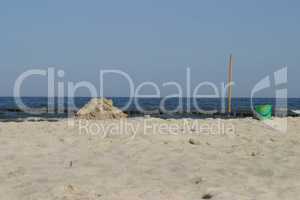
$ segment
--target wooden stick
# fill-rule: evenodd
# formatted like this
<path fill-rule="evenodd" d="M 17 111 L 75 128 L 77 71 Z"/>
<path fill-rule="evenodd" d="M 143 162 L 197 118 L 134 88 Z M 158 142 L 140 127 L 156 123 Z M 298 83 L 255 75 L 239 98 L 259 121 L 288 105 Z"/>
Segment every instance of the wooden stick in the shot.
<path fill-rule="evenodd" d="M 230 84 L 228 86 L 228 92 L 227 90 L 228 98 L 228 113 L 231 113 L 232 109 L 231 111 L 231 106 L 232 90 L 232 84 L 231 86 L 232 80 L 232 66 L 233 64 L 232 55 L 231 53 L 229 58 L 228 73 L 228 83 L 226 84 Z"/>

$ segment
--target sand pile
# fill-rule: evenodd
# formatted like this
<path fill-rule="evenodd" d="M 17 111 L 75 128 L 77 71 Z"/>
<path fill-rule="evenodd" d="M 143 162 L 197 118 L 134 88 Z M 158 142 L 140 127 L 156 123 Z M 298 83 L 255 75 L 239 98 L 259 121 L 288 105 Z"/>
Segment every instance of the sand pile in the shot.
<path fill-rule="evenodd" d="M 113 106 L 113 104 L 112 100 L 109 100 L 104 98 L 96 99 L 98 98 L 93 98 L 83 107 L 76 113 L 76 116 L 83 119 L 93 119 L 97 120 L 108 119 L 118 119 L 127 117 L 127 114 L 124 113 L 119 109 Z"/>

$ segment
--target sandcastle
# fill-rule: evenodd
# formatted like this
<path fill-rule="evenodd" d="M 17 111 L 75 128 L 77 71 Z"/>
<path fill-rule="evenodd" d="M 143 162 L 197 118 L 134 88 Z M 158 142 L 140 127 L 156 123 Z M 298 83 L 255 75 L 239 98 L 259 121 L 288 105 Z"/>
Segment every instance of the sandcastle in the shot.
<path fill-rule="evenodd" d="M 76 113 L 76 117 L 78 118 L 92 120 L 114 119 L 126 118 L 128 114 L 126 114 L 116 107 L 113 106 L 113 104 L 112 100 L 107 99 L 103 98 L 93 98 L 83 107 Z"/>

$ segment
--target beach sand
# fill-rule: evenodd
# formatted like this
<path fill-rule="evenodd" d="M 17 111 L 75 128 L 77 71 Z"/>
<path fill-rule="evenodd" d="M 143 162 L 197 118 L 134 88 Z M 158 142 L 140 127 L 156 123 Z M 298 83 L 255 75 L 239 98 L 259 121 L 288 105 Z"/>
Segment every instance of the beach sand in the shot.
<path fill-rule="evenodd" d="M 288 129 L 286 133 L 275 130 L 263 122 L 251 118 L 239 119 L 175 119 L 131 118 L 124 121 L 115 120 L 95 121 L 62 120 L 57 122 L 10 122 L 0 123 L 0 199 L 7 200 L 49 200 L 92 200 L 96 199 L 135 200 L 139 199 L 154 200 L 198 200 L 202 199 L 225 200 L 253 200 L 300 199 L 300 118 L 274 119 L 280 124 L 287 120 L 288 124 Z M 210 130 L 205 128 L 210 126 L 214 127 Z"/>

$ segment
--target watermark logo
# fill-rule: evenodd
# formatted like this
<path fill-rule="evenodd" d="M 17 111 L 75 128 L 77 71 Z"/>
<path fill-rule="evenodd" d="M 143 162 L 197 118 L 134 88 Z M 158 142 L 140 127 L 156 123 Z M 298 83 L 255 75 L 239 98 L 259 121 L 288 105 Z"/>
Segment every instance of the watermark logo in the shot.
<path fill-rule="evenodd" d="M 151 118 L 145 118 L 141 120 L 130 120 L 126 119 L 116 120 L 108 122 L 102 122 L 95 120 L 80 120 L 74 121 L 73 127 L 74 125 L 79 131 L 79 135 L 94 136 L 104 138 L 102 139 L 112 136 L 118 136 L 133 139 L 141 135 L 149 135 L 172 136 L 198 136 L 202 135 L 211 136 L 217 136 L 234 137 L 236 133 L 234 124 L 229 121 L 225 121 L 221 119 L 217 119 L 205 121 L 188 119 L 166 120 Z"/>
<path fill-rule="evenodd" d="M 99 70 L 99 87 L 88 81 L 73 82 L 65 79 L 65 71 L 52 68 L 48 68 L 47 70 L 35 69 L 29 70 L 23 73 L 16 79 L 13 92 L 17 106 L 28 113 L 34 111 L 22 101 L 21 88 L 25 81 L 33 76 L 41 76 L 47 78 L 47 96 L 48 100 L 47 105 L 47 109 L 48 113 L 59 112 L 63 112 L 71 108 L 76 110 L 80 109 L 76 105 L 74 101 L 75 94 L 79 89 L 83 89 L 87 90 L 92 98 L 97 97 L 104 97 L 105 91 L 104 92 L 105 81 L 109 75 L 116 75 L 128 82 L 129 93 L 127 102 L 119 107 L 123 111 L 127 110 L 131 105 L 141 113 L 153 114 L 158 113 L 165 113 L 169 114 L 181 112 L 189 113 L 194 111 L 203 114 L 214 114 L 218 112 L 222 112 L 225 113 L 226 108 L 226 104 L 225 100 L 227 88 L 231 85 L 234 85 L 234 82 L 227 84 L 223 82 L 217 84 L 207 81 L 203 81 L 192 87 L 191 72 L 191 68 L 186 68 L 185 77 L 186 81 L 184 84 L 174 81 L 165 82 L 160 85 L 151 81 L 145 81 L 137 85 L 129 74 L 120 70 Z M 221 101 L 221 108 L 218 110 L 214 108 L 205 108 L 198 100 L 203 98 L 218 99 Z M 147 98 L 156 98 L 160 100 L 160 102 L 154 110 L 149 110 L 141 104 L 140 99 L 144 99 Z M 161 90 L 167 88 L 176 89 L 176 92 L 172 94 L 162 96 Z M 174 99 L 178 99 L 177 106 L 171 108 L 167 106 L 167 101 Z M 143 94 L 143 89 L 147 87 L 153 89 L 154 93 L 150 94 Z M 55 106 L 57 103 L 58 110 L 55 110 Z M 206 87 L 206 91 L 202 89 Z"/>
<path fill-rule="evenodd" d="M 191 72 L 191 68 L 186 68 L 185 77 L 186 81 L 184 84 L 174 81 L 165 82 L 160 85 L 151 81 L 146 81 L 139 84 L 135 84 L 134 79 L 126 72 L 119 70 L 99 70 L 99 81 L 100 85 L 98 87 L 89 81 L 85 81 L 75 82 L 66 80 L 65 75 L 65 71 L 52 68 L 46 69 L 35 69 L 29 70 L 23 73 L 16 79 L 14 87 L 14 95 L 17 106 L 24 111 L 33 114 L 40 114 L 39 110 L 35 110 L 27 106 L 23 101 L 21 97 L 21 89 L 24 82 L 32 76 L 41 76 L 46 78 L 48 82 L 47 113 L 63 113 L 67 111 L 68 114 L 74 114 L 74 110 L 79 110 L 75 103 L 75 95 L 78 89 L 86 89 L 89 93 L 91 97 L 104 97 L 104 91 L 105 81 L 109 75 L 116 75 L 128 82 L 129 93 L 127 102 L 118 108 L 126 112 L 132 105 L 139 113 L 147 114 L 166 114 L 170 115 L 180 113 L 196 113 L 210 116 L 217 113 L 226 116 L 233 113 L 226 113 L 226 100 L 228 86 L 236 86 L 234 82 L 227 83 L 223 82 L 217 84 L 207 81 L 203 81 L 192 87 Z M 284 117 L 288 115 L 287 106 L 287 67 L 285 67 L 265 77 L 255 84 L 251 92 L 249 108 L 250 107 L 254 115 L 259 118 L 260 114 L 256 112 L 255 106 L 257 105 L 255 95 L 259 92 L 270 88 L 273 84 L 276 88 L 275 92 L 276 98 L 271 103 L 274 109 L 274 116 L 276 117 L 271 120 L 263 120 L 263 123 L 276 130 L 283 132 L 287 132 L 287 118 L 276 118 L 279 117 Z M 141 105 L 139 100 L 143 98 L 153 99 L 154 98 L 159 99 L 159 104 L 153 109 L 149 111 L 144 105 Z M 218 108 L 210 106 L 209 108 L 203 106 L 201 102 L 204 99 L 213 100 L 217 99 L 220 106 Z M 177 92 L 169 95 L 162 96 L 161 90 L 168 87 L 175 88 Z M 89 126 L 89 130 L 106 130 L 101 132 L 108 132 L 104 126 Z M 146 87 L 151 88 L 155 91 L 151 94 L 142 94 L 142 90 Z M 177 99 L 177 105 L 169 108 L 167 102 L 172 99 Z M 81 126 L 88 130 L 86 126 Z M 206 91 L 206 95 L 202 92 Z M 209 87 L 209 94 L 207 91 Z"/>
<path fill-rule="evenodd" d="M 288 80 L 287 77 L 287 67 L 281 68 L 283 69 L 278 70 L 273 73 L 273 77 L 275 90 L 275 103 L 274 101 L 272 105 L 274 108 L 274 117 L 277 119 L 269 120 L 263 120 L 264 123 L 270 127 L 281 132 L 287 132 L 287 120 L 286 116 L 288 115 L 288 103 L 287 88 L 286 88 Z M 254 114 L 257 118 L 261 118 L 261 114 L 256 111 L 254 103 L 254 99 L 255 94 L 266 89 L 270 88 L 272 85 L 272 79 L 270 75 L 269 75 L 267 76 L 266 76 L 257 83 L 253 88 L 251 92 L 251 108 Z"/>

